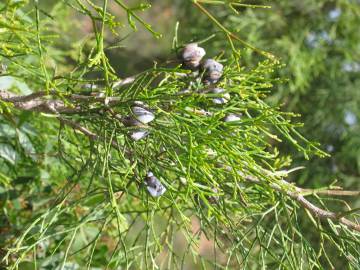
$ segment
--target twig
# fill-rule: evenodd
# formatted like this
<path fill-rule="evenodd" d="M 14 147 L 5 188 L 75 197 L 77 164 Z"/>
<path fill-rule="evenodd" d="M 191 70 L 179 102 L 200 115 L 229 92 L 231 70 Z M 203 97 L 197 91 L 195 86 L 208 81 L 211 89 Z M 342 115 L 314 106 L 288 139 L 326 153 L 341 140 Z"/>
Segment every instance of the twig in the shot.
<path fill-rule="evenodd" d="M 45 109 L 45 110 L 50 112 L 56 115 L 56 116 L 60 122 L 73 128 L 76 130 L 80 131 L 80 132 L 88 137 L 92 140 L 94 141 L 96 140 L 100 140 L 104 139 L 100 136 L 94 133 L 86 128 L 82 126 L 78 123 L 71 120 L 65 118 L 61 116 L 61 115 L 54 107 L 50 106 Z M 121 150 L 116 142 L 116 141 L 113 140 L 111 143 L 112 147 L 120 151 Z"/>
<path fill-rule="evenodd" d="M 338 189 L 304 189 L 303 187 L 302 191 L 302 195 L 304 196 L 318 194 L 326 195 L 333 196 L 331 195 L 338 196 L 360 196 L 360 191 L 340 190 L 342 189 L 336 190 Z"/>
<path fill-rule="evenodd" d="M 92 132 L 86 128 L 82 126 L 76 122 L 66 119 L 60 116 L 56 117 L 58 118 L 60 122 L 73 128 L 79 131 L 90 138 L 90 139 L 95 140 L 100 140 L 100 136 Z"/>
<path fill-rule="evenodd" d="M 46 99 L 47 96 L 52 95 L 58 95 L 58 93 L 53 90 L 48 92 L 44 91 L 41 91 L 27 95 L 19 96 L 4 90 L 0 90 L 0 100 L 12 103 L 16 109 L 49 113 L 53 112 L 48 110 L 49 107 L 54 108 L 56 112 L 61 113 L 79 113 L 83 111 L 80 107 L 66 105 L 65 102 L 59 99 Z M 89 96 L 84 95 L 72 94 L 73 95 L 65 96 L 64 98 L 73 102 L 85 102 L 89 104 L 97 102 L 105 103 L 106 101 L 107 106 L 115 106 L 123 101 L 118 97 L 111 97 Z"/>
<path fill-rule="evenodd" d="M 92 140 L 94 141 L 98 141 L 103 139 L 102 137 L 92 132 L 86 128 L 82 126 L 78 123 L 64 118 L 59 115 L 57 118 L 58 118 L 60 122 L 73 128 L 76 130 L 80 131 L 80 132 L 88 137 Z M 111 143 L 112 147 L 120 151 L 120 149 L 117 143 L 113 140 Z"/>
<path fill-rule="evenodd" d="M 26 95 L 17 95 L 8 91 L 4 90 L 0 90 L 0 98 L 5 101 L 14 103 L 15 102 L 23 102 L 32 101 L 44 96 L 51 95 L 55 95 L 58 93 L 54 90 L 48 91 L 40 91 Z"/>
<path fill-rule="evenodd" d="M 55 90 L 45 91 L 40 91 L 26 95 L 17 95 L 8 91 L 4 90 L 0 90 L 0 100 L 13 103 L 15 107 L 24 110 L 41 111 L 41 106 L 43 109 L 49 106 L 56 107 L 56 111 L 65 113 L 67 112 L 71 113 L 75 112 L 79 112 L 79 109 L 75 109 L 67 106 L 66 107 L 63 101 L 56 99 L 47 100 L 41 99 L 50 96 L 58 96 L 62 94 Z M 108 105 L 112 106 L 117 104 L 123 101 L 118 97 L 92 96 L 81 95 L 77 94 L 73 94 L 69 95 L 65 95 L 64 98 L 72 101 L 91 102 L 102 102 Z M 134 82 L 138 75 L 130 76 L 113 83 L 112 88 L 116 88 L 130 84 Z"/>
<path fill-rule="evenodd" d="M 345 218 L 340 214 L 326 210 L 320 208 L 315 205 L 306 199 L 302 193 L 303 191 L 309 189 L 303 189 L 295 186 L 284 180 L 281 180 L 280 184 L 274 183 L 269 183 L 269 186 L 273 189 L 282 193 L 295 200 L 302 205 L 305 209 L 309 210 L 312 214 L 321 219 L 330 219 L 344 225 L 353 230 L 360 232 L 360 225 Z M 243 175 L 245 174 L 239 172 L 242 177 L 246 180 L 253 183 L 262 185 L 266 183 L 253 176 L 247 175 Z M 342 191 L 342 195 L 347 194 L 353 193 L 352 191 Z M 333 192 L 328 192 L 328 194 L 334 195 Z M 353 194 L 359 194 L 360 192 L 357 191 Z M 338 194 L 341 191 L 337 191 Z"/>

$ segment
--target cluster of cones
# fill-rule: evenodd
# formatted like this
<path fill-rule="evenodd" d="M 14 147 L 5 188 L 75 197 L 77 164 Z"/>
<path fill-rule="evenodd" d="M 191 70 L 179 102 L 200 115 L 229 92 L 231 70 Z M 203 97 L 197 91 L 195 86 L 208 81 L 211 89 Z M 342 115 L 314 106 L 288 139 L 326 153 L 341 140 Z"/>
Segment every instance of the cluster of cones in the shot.
<path fill-rule="evenodd" d="M 202 76 L 201 78 L 203 83 L 206 87 L 205 93 L 213 94 L 212 96 L 216 95 L 216 97 L 212 97 L 213 104 L 218 105 L 227 103 L 231 98 L 230 94 L 224 89 L 216 86 L 223 74 L 223 65 L 214 59 L 210 59 L 202 60 L 206 53 L 206 51 L 195 43 L 190 43 L 184 47 L 181 53 L 181 60 L 185 69 L 190 69 L 197 76 Z M 155 119 L 155 115 L 148 106 L 141 102 L 136 102 L 131 108 L 131 114 L 122 118 L 123 124 L 127 127 L 132 127 L 136 128 L 129 133 L 130 138 L 136 141 L 140 140 L 149 135 L 148 126 L 147 124 Z M 148 191 L 151 196 L 156 197 L 163 195 L 166 190 L 165 186 L 156 178 L 152 172 L 148 172 L 144 180 L 144 182 Z M 225 122 L 240 121 L 240 115 L 231 113 L 224 116 L 223 121 Z M 189 92 L 189 90 L 181 92 Z"/>
<path fill-rule="evenodd" d="M 199 76 L 202 75 L 202 81 L 207 88 L 207 89 L 202 92 L 218 95 L 217 97 L 212 98 L 212 102 L 216 105 L 224 104 L 230 101 L 231 97 L 229 93 L 227 93 L 225 89 L 216 86 L 222 76 L 223 72 L 223 65 L 212 58 L 203 60 L 206 53 L 205 48 L 199 47 L 197 43 L 191 43 L 186 45 L 182 51 L 181 56 L 183 63 L 184 68 L 190 69 L 194 72 Z M 231 113 L 222 118 L 224 122 L 240 121 L 240 115 Z"/>

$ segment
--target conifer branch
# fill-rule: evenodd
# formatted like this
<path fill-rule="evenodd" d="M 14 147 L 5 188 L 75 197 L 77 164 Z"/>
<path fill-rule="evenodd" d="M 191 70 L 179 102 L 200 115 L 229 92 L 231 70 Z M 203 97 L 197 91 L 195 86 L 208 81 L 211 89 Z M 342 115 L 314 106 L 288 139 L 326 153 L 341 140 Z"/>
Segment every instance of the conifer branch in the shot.
<path fill-rule="evenodd" d="M 92 132 L 86 128 L 75 122 L 62 117 L 59 113 L 64 112 L 80 112 L 80 109 L 66 107 L 64 103 L 60 100 L 45 100 L 41 99 L 49 94 L 56 95 L 56 91 L 51 91 L 50 93 L 43 91 L 23 96 L 18 96 L 6 91 L 0 91 L 0 98 L 4 101 L 10 102 L 14 104 L 15 108 L 25 110 L 30 110 L 47 113 L 50 112 L 56 114 L 59 121 L 79 131 L 88 137 L 93 140 L 101 140 L 100 136 Z M 284 180 L 281 180 L 282 185 L 275 183 L 270 183 L 269 186 L 275 190 L 280 192 L 295 200 L 315 216 L 321 219 L 330 219 L 338 222 L 353 230 L 360 231 L 360 225 L 349 220 L 337 213 L 322 209 L 318 207 L 305 198 L 306 195 L 315 194 L 325 194 L 331 196 L 358 196 L 360 193 L 359 191 L 335 190 L 315 190 L 302 188 L 295 186 Z M 107 97 L 96 97 L 80 95 L 70 95 L 68 98 L 73 101 L 94 102 L 105 101 Z M 253 176 L 247 175 L 243 175 L 246 180 L 258 184 L 263 184 L 264 182 Z M 120 101 L 118 97 L 109 97 L 108 100 L 109 104 L 115 104 Z M 114 140 L 111 144 L 114 148 L 118 149 L 118 146 Z M 279 174 L 285 175 L 289 172 L 283 171 Z"/>
<path fill-rule="evenodd" d="M 32 111 L 40 113 L 48 113 L 55 114 L 58 120 L 62 123 L 73 128 L 86 136 L 90 139 L 94 141 L 101 140 L 102 137 L 94 133 L 88 129 L 76 122 L 65 118 L 61 116 L 61 113 L 80 113 L 82 108 L 73 108 L 66 106 L 64 102 L 60 100 L 50 99 L 51 100 L 41 99 L 49 95 L 57 95 L 58 93 L 53 90 L 48 92 L 44 91 L 41 91 L 27 95 L 20 96 L 4 90 L 0 90 L 0 100 L 12 103 L 16 109 L 28 111 Z M 70 99 L 74 101 L 80 100 L 89 102 L 96 101 L 104 101 L 105 98 L 103 98 L 79 95 L 71 95 Z M 111 145 L 116 149 L 119 150 L 119 148 L 116 142 L 112 141 Z M 114 98 L 110 101 L 118 101 L 118 98 Z"/>
<path fill-rule="evenodd" d="M 46 99 L 46 97 L 53 96 L 58 96 L 59 94 L 56 90 L 46 91 L 41 91 L 27 95 L 18 96 L 8 91 L 2 90 L 0 92 L 0 100 L 12 103 L 16 109 L 48 113 L 51 113 L 51 109 L 49 112 L 49 107 L 53 108 L 59 113 L 79 113 L 83 111 L 83 109 L 77 106 L 71 106 L 72 102 L 68 105 L 60 99 Z M 64 97 L 67 101 L 87 103 L 89 105 L 93 103 L 106 103 L 107 106 L 114 106 L 123 101 L 118 97 L 91 96 L 75 94 L 69 95 Z"/>
<path fill-rule="evenodd" d="M 322 209 L 312 203 L 303 196 L 304 191 L 308 192 L 311 189 L 304 189 L 296 186 L 282 179 L 281 181 L 281 185 L 276 183 L 268 183 L 257 178 L 253 176 L 241 174 L 247 181 L 257 184 L 262 185 L 267 184 L 273 189 L 282 193 L 298 202 L 300 204 L 312 214 L 317 217 L 324 220 L 330 219 L 344 225 L 353 230 L 360 232 L 360 225 L 343 217 L 343 213 L 337 213 Z M 352 193 L 355 197 L 360 193 L 359 191 L 352 191 L 338 190 L 335 192 L 331 190 L 323 190 L 323 193 L 326 193 L 328 195 L 341 195 L 348 196 Z"/>

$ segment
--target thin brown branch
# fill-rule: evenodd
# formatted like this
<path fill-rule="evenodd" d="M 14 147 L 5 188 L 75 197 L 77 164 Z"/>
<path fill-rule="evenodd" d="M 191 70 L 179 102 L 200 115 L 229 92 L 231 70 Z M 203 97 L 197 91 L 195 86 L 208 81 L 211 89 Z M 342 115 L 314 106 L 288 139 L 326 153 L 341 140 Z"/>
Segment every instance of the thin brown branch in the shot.
<path fill-rule="evenodd" d="M 71 127 L 76 130 L 80 131 L 82 134 L 86 135 L 90 139 L 94 141 L 98 141 L 103 139 L 102 137 L 94 133 L 86 128 L 82 126 L 78 123 L 64 118 L 59 115 L 58 118 L 60 122 Z M 111 146 L 120 151 L 119 145 L 114 140 L 111 142 Z"/>
<path fill-rule="evenodd" d="M 60 122 L 73 128 L 74 129 L 79 131 L 88 137 L 92 140 L 99 140 L 100 138 L 100 136 L 92 132 L 86 128 L 82 126 L 78 123 L 64 118 L 59 116 L 58 117 L 58 118 Z"/>
<path fill-rule="evenodd" d="M 27 95 L 20 96 L 4 90 L 0 90 L 0 100 L 12 103 L 16 109 L 49 113 L 47 109 L 49 107 L 53 107 L 57 112 L 62 113 L 79 113 L 83 111 L 78 105 L 78 103 L 85 103 L 89 105 L 95 103 L 101 103 L 105 104 L 110 107 L 126 101 L 118 97 L 93 96 L 81 95 L 77 94 L 65 95 L 64 94 L 63 99 L 57 99 L 52 96 L 59 96 L 59 93 L 54 90 L 46 92 L 47 91 L 41 91 Z M 72 106 L 66 104 L 63 100 L 67 100 Z"/>
<path fill-rule="evenodd" d="M 94 133 L 88 129 L 82 126 L 78 123 L 68 119 L 64 118 L 60 113 L 79 113 L 82 111 L 81 108 L 77 107 L 74 108 L 66 105 L 62 100 L 50 99 L 44 99 L 49 95 L 56 95 L 60 94 L 54 90 L 50 91 L 41 91 L 27 95 L 20 96 L 5 90 L 0 90 L 0 100 L 12 103 L 16 109 L 46 113 L 50 113 L 56 115 L 57 119 L 62 123 L 69 126 L 85 135 L 90 139 L 94 141 L 102 140 L 102 137 Z M 87 102 L 96 101 L 105 101 L 105 97 L 90 96 L 76 95 L 70 95 L 69 98 L 73 101 L 89 101 Z M 107 102 L 111 105 L 120 101 L 120 99 L 116 97 L 110 97 Z M 114 140 L 110 143 L 115 149 L 120 150 L 118 144 Z"/>
<path fill-rule="evenodd" d="M 47 96 L 50 95 L 56 95 L 57 92 L 53 90 L 49 91 L 40 91 L 26 95 L 17 95 L 8 91 L 4 90 L 0 90 L 0 98 L 5 101 L 14 103 L 15 102 L 24 102 L 36 100 L 41 97 Z"/>
<path fill-rule="evenodd" d="M 58 116 L 58 118 L 60 122 L 73 128 L 74 129 L 79 131 L 93 141 L 97 141 L 102 140 L 104 139 L 100 136 L 94 133 L 86 128 L 82 126 L 78 123 L 64 118 L 60 116 Z M 111 142 L 111 146 L 116 149 L 116 150 L 121 151 L 121 150 L 118 144 L 114 140 Z"/>
<path fill-rule="evenodd" d="M 300 204 L 312 214 L 317 217 L 324 220 L 329 219 L 337 222 L 344 225 L 349 228 L 356 231 L 360 232 L 360 225 L 344 217 L 340 214 L 323 209 L 318 207 L 309 201 L 304 197 L 302 193 L 306 190 L 295 186 L 284 180 L 282 180 L 278 183 L 269 183 L 261 180 L 253 176 L 247 175 L 240 173 L 244 178 L 244 179 L 248 181 L 256 184 L 263 185 L 266 183 L 273 189 L 282 193 L 295 200 Z"/>
<path fill-rule="evenodd" d="M 118 104 L 123 101 L 118 97 L 92 96 L 77 94 L 63 95 L 56 90 L 44 91 L 38 91 L 34 93 L 27 95 L 18 95 L 6 90 L 0 90 L 0 100 L 7 102 L 13 103 L 15 107 L 19 109 L 26 110 L 42 112 L 50 112 L 46 108 L 50 106 L 54 108 L 57 112 L 62 113 L 73 113 L 80 112 L 79 108 L 75 108 L 65 105 L 64 101 L 53 97 L 57 97 L 62 95 L 63 99 L 65 100 L 76 102 L 85 102 L 90 103 L 97 102 L 101 102 L 109 106 L 113 106 Z M 120 80 L 114 83 L 112 87 L 115 88 L 121 87 L 133 83 L 138 75 L 134 75 Z M 53 98 L 45 99 L 48 97 L 52 97 Z"/>
<path fill-rule="evenodd" d="M 360 196 L 360 191 L 355 191 L 336 189 L 304 189 L 303 187 L 302 191 L 302 195 L 304 196 L 318 194 L 322 195 L 335 196 Z"/>
<path fill-rule="evenodd" d="M 41 91 L 27 95 L 20 96 L 5 90 L 0 90 L 0 100 L 7 102 L 12 103 L 16 109 L 22 110 L 39 112 L 48 113 L 52 113 L 55 111 L 58 113 L 69 113 L 76 112 L 80 111 L 76 108 L 71 107 L 66 105 L 64 101 L 56 99 L 48 99 L 44 98 L 50 94 L 56 94 L 55 91 L 51 91 L 47 92 L 45 91 Z"/>

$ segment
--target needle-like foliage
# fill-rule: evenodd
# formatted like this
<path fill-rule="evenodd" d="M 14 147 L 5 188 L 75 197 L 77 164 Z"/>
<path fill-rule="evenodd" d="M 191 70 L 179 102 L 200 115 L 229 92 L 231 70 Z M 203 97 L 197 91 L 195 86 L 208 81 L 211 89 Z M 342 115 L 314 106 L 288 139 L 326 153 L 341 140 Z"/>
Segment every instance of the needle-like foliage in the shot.
<path fill-rule="evenodd" d="M 291 168 L 291 157 L 282 155 L 276 148 L 285 140 L 305 156 L 327 156 L 317 145 L 305 139 L 292 119 L 295 115 L 268 104 L 265 100 L 282 79 L 271 79 L 281 63 L 272 54 L 256 48 L 226 28 L 214 14 L 218 5 L 229 5 L 232 10 L 238 7 L 255 8 L 236 1 L 189 1 L 193 9 L 220 29 L 217 39 L 227 39 L 232 50 L 207 57 L 214 58 L 224 66 L 222 77 L 215 85 L 225 92 L 212 92 L 213 86 L 204 81 L 205 71 L 190 72 L 174 57 L 188 41 L 175 34 L 171 60 L 128 78 L 119 78 L 108 57 L 108 50 L 120 49 L 119 38 L 122 29 L 144 29 L 156 38 L 162 36 L 140 16 L 151 5 L 132 6 L 121 0 L 64 0 L 48 6 L 36 1 L 8 1 L 0 4 L 0 32 L 1 62 L 8 67 L 1 75 L 0 103 L 2 112 L 0 119 L 0 171 L 2 218 L 0 250 L 3 265 L 11 269 L 88 269 L 241 269 L 325 269 L 333 267 L 333 261 L 327 254 L 328 248 L 335 249 L 344 259 L 349 269 L 359 269 L 360 226 L 356 220 L 356 211 L 339 201 L 329 201 L 321 196 L 356 195 L 357 192 L 327 189 L 312 190 L 298 187 L 286 181 L 288 174 L 300 168 Z M 134 126 L 124 124 L 124 117 L 134 115 L 134 105 L 144 106 L 154 120 Z M 145 179 L 153 174 L 166 191 L 158 197 L 151 196 Z M 241 51 L 250 49 L 261 59 L 255 67 L 242 66 Z M 137 141 L 130 136 L 140 128 L 147 136 Z M 76 31 L 81 23 L 88 23 L 87 33 Z M 200 44 L 205 50 L 213 44 L 211 38 Z M 236 121 L 224 121 L 228 115 L 237 115 Z M 228 98 L 222 103 L 213 100 L 224 98 L 226 92 Z"/>

